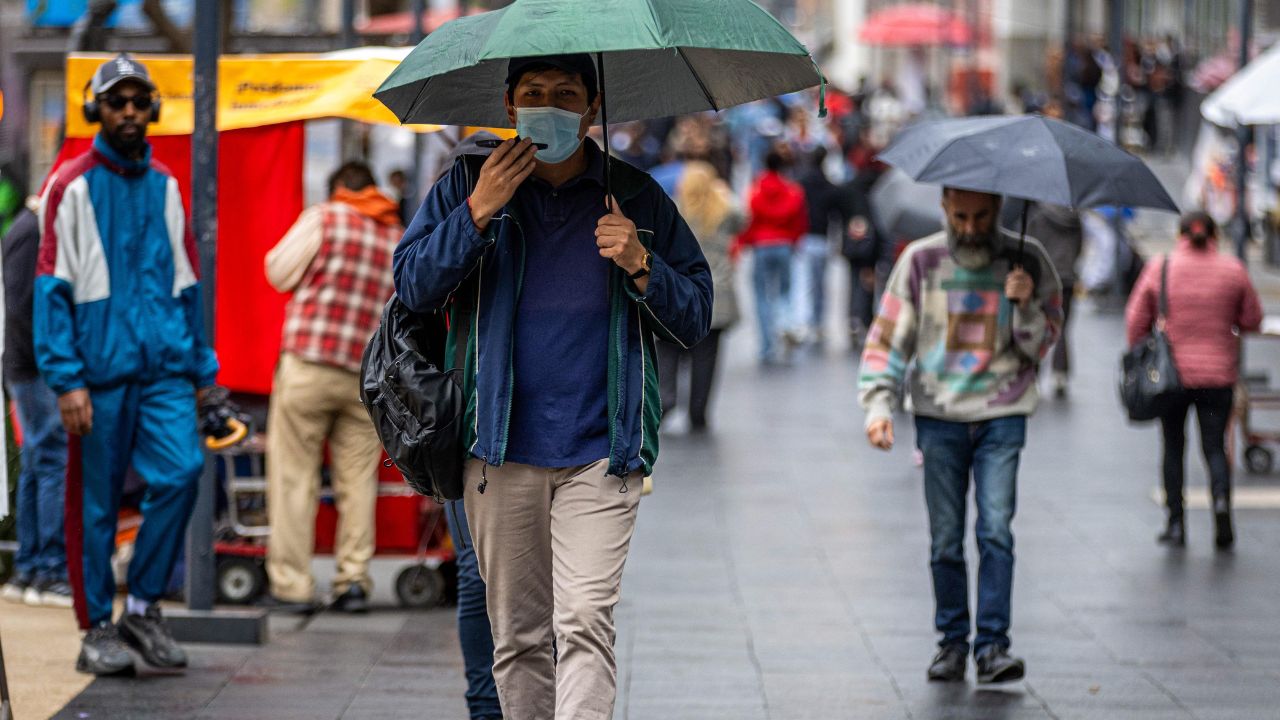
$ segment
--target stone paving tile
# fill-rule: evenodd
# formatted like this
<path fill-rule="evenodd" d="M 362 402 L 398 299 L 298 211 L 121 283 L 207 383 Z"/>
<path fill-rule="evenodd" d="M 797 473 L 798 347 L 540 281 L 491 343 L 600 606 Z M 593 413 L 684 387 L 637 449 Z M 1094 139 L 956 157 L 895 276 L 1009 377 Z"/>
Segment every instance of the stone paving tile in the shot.
<path fill-rule="evenodd" d="M 1123 424 L 1112 388 L 1121 320 L 1085 309 L 1076 319 L 1077 376 L 1069 402 L 1047 404 L 1032 421 L 1020 482 L 1012 640 L 1029 665 L 1028 680 L 994 689 L 976 687 L 972 663 L 965 684 L 929 684 L 924 672 L 936 646 L 921 471 L 910 462 L 911 424 L 902 420 L 899 448 L 889 455 L 865 450 L 852 358 L 834 349 L 789 369 L 762 373 L 755 365 L 751 332 L 730 333 L 712 434 L 700 437 L 664 432 L 654 495 L 644 498 L 618 607 L 618 720 L 1024 720 L 1265 720 L 1280 717 L 1280 624 L 1274 622 L 1280 579 L 1280 512 L 1255 510 L 1237 512 L 1239 545 L 1231 555 L 1213 552 L 1209 514 L 1190 511 L 1191 546 L 1178 553 L 1154 545 L 1162 514 L 1150 497 L 1158 476 L 1158 439 L 1152 427 Z M 361 619 L 325 614 L 307 623 L 273 618 L 271 644 L 257 649 L 195 647 L 187 676 L 95 681 L 56 717 L 229 720 L 380 720 L 465 718 L 463 676 L 451 609 L 422 613 L 382 612 Z M 1188 466 L 1189 493 L 1204 493 L 1204 471 L 1194 459 Z M 1251 352 L 1250 362 L 1280 367 L 1280 347 Z M 978 556 L 971 539 L 967 551 L 972 565 Z"/>

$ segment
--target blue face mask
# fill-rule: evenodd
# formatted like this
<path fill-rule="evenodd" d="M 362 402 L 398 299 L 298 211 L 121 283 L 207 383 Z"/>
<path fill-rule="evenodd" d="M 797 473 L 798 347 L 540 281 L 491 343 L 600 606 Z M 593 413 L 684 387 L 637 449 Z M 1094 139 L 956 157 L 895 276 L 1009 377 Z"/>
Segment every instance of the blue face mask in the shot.
<path fill-rule="evenodd" d="M 534 153 L 537 159 L 550 164 L 557 164 L 565 161 L 575 152 L 582 142 L 579 132 L 583 115 L 553 107 L 516 108 L 517 120 L 517 132 L 521 138 L 528 138 L 537 143 L 545 143 L 547 147 Z"/>

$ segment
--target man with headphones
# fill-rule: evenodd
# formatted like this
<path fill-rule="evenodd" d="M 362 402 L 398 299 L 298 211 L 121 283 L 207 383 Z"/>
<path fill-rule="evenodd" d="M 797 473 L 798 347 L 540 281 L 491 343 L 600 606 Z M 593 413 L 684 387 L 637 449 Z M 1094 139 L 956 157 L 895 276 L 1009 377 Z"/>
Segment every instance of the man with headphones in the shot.
<path fill-rule="evenodd" d="M 204 460 L 198 418 L 219 415 L 202 406 L 224 394 L 212 392 L 219 363 L 205 336 L 197 258 L 177 180 L 152 157 L 145 131 L 159 113 L 159 97 L 145 67 L 125 53 L 99 66 L 88 85 L 84 113 L 87 121 L 102 124 L 91 150 L 59 167 L 47 184 L 39 206 L 40 241 L 33 316 L 35 355 L 43 378 L 57 395 L 62 422 L 71 437 L 66 488 L 67 555 L 78 620 L 86 632 L 77 670 L 101 676 L 133 672 L 132 648 L 150 665 L 169 669 L 186 667 L 187 657 L 168 631 L 157 602 L 164 595 L 183 542 Z M 112 623 L 115 582 L 111 564 L 122 483 L 129 466 L 147 481 L 142 516 L 127 577 L 128 598 L 119 621 Z"/>

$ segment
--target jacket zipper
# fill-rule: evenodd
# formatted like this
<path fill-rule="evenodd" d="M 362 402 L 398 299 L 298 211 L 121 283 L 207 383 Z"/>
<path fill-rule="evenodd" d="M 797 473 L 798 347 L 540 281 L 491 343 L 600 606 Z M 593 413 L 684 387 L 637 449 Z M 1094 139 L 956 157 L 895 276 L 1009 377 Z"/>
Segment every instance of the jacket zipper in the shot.
<path fill-rule="evenodd" d="M 509 431 L 514 389 L 514 342 L 508 342 L 508 349 L 507 401 L 505 413 L 502 419 L 502 435 L 498 452 L 496 465 L 500 465 L 504 462 L 509 439 Z M 519 222 L 514 215 L 508 215 L 519 233 L 519 266 L 517 275 L 513 309 L 513 316 L 518 305 L 522 289 L 525 268 L 525 253 L 523 229 Z"/>
<path fill-rule="evenodd" d="M 620 423 L 619 418 L 625 403 L 624 390 L 624 367 L 623 336 L 626 328 L 625 315 L 626 311 L 625 306 L 620 310 L 614 310 L 622 314 L 617 323 L 617 330 L 615 340 L 615 360 L 618 369 L 615 385 L 615 391 L 617 400 L 611 425 L 611 462 L 615 462 L 618 449 L 620 430 Z M 616 269 L 614 278 L 619 276 L 621 269 Z M 625 493 L 625 468 L 624 466 L 623 490 Z M 611 305 L 614 301 L 614 297 L 610 297 Z M 625 466 L 625 461 L 621 464 Z"/>

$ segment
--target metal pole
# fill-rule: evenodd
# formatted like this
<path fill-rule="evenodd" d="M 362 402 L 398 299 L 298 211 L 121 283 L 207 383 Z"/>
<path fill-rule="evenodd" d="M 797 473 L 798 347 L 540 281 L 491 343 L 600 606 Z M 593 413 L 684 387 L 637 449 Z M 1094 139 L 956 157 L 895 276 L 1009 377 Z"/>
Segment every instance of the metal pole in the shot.
<path fill-rule="evenodd" d="M 218 59 L 221 41 L 220 0 L 196 0 L 194 23 L 194 127 L 192 137 L 192 226 L 199 250 L 205 330 L 209 344 L 214 343 L 216 282 L 218 132 L 216 126 Z M 207 455 L 187 536 L 187 600 L 191 610 L 211 610 L 215 595 L 215 558 L 213 548 L 213 534 L 215 481 L 213 459 Z"/>
<path fill-rule="evenodd" d="M 416 212 L 418 206 L 425 195 L 428 184 L 423 176 L 423 156 L 426 150 L 426 139 L 425 134 L 414 132 L 412 172 L 408 189 L 411 191 L 410 201 L 411 213 Z M 426 0 L 412 0 L 411 7 L 413 18 L 411 37 L 411 42 L 415 46 L 422 42 L 425 36 L 424 21 L 423 17 L 427 9 Z"/>
<path fill-rule="evenodd" d="M 1253 135 L 1253 127 L 1239 122 L 1236 129 L 1236 135 L 1238 146 L 1236 174 L 1236 188 L 1235 247 L 1237 256 L 1243 261 L 1247 260 L 1247 248 L 1251 235 L 1251 230 L 1246 204 L 1248 175 L 1247 168 L 1247 151 Z M 1249 46 L 1252 38 L 1253 0 L 1240 0 L 1239 6 L 1240 14 L 1239 20 L 1240 40 L 1238 67 L 1242 70 L 1249 62 Z"/>
<path fill-rule="evenodd" d="M 1121 101 L 1121 88 L 1124 83 L 1124 41 L 1125 9 L 1124 0 L 1110 0 L 1110 47 L 1117 75 L 1117 85 L 1112 99 L 1114 136 L 1117 146 L 1123 147 L 1123 129 L 1124 125 Z M 1114 276 L 1112 287 L 1112 297 L 1118 308 L 1123 308 L 1125 303 L 1124 278 L 1122 272 L 1122 263 L 1125 256 L 1122 216 L 1122 208 L 1117 204 L 1112 217 L 1112 228 L 1115 239 Z"/>
<path fill-rule="evenodd" d="M 343 49 L 354 47 L 358 44 L 355 29 L 356 0 L 342 0 L 341 5 L 341 27 L 340 42 Z"/>

